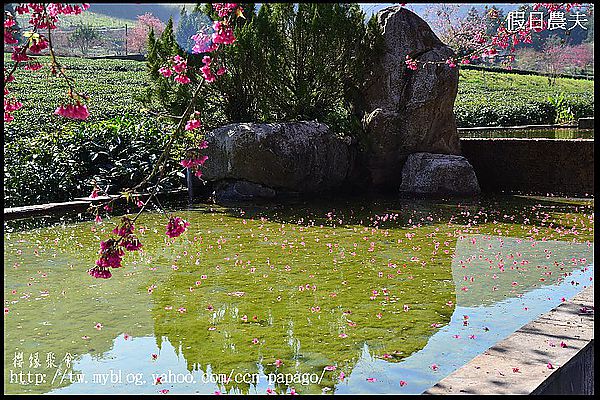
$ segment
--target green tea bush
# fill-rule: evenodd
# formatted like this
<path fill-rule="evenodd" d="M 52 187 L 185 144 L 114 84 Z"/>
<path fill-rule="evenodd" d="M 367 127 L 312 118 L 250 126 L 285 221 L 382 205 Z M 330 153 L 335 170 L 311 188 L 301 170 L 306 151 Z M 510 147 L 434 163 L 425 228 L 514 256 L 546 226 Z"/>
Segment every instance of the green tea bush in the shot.
<path fill-rule="evenodd" d="M 150 172 L 161 153 L 168 138 L 163 132 L 161 126 L 154 120 L 124 116 L 102 121 L 67 125 L 51 133 L 44 133 L 39 135 L 14 137 L 5 143 L 4 152 L 4 191 L 5 207 L 69 200 L 75 197 L 89 195 L 94 181 L 102 188 L 113 194 L 118 193 L 124 188 L 131 187 L 140 181 Z M 179 171 L 179 175 L 169 176 L 163 187 L 169 189 L 184 187 L 183 173 Z"/>
<path fill-rule="evenodd" d="M 526 75 L 468 70 L 460 70 L 459 90 L 454 109 L 458 127 L 493 126 L 510 126 L 532 124 L 552 124 L 594 115 L 594 100 L 593 81 L 564 78 L 557 78 L 556 83 L 550 87 L 545 76 Z"/>

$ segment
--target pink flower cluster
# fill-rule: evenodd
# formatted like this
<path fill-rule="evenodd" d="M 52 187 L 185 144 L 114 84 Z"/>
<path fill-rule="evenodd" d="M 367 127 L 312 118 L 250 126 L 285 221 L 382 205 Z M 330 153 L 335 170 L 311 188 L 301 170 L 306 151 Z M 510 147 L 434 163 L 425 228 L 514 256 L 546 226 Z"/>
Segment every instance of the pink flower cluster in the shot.
<path fill-rule="evenodd" d="M 18 40 L 13 36 L 16 32 L 16 28 L 12 28 L 17 24 L 12 16 L 8 15 L 5 20 L 4 23 L 4 43 L 7 44 L 17 44 Z"/>
<path fill-rule="evenodd" d="M 191 82 L 190 77 L 186 76 L 187 68 L 187 60 L 178 55 L 172 57 L 170 66 L 164 66 L 159 69 L 160 74 L 167 78 L 171 76 L 175 73 L 176 75 L 174 79 L 177 82 L 181 84 L 188 84 Z"/>
<path fill-rule="evenodd" d="M 142 245 L 138 238 L 133 233 L 135 229 L 133 222 L 127 217 L 123 217 L 121 225 L 114 228 L 112 232 L 118 236 L 118 239 L 109 238 L 107 241 L 101 241 L 100 257 L 96 262 L 96 267 L 92 268 L 88 271 L 89 275 L 98 278 L 108 279 L 112 276 L 108 268 L 118 268 L 122 267 L 122 259 L 125 254 L 124 250 L 131 251 L 136 251 L 140 249 Z"/>
<path fill-rule="evenodd" d="M 236 3 L 214 3 L 213 6 L 219 17 L 222 18 L 226 17 L 230 14 L 237 9 L 238 16 L 243 10 L 240 6 L 238 9 L 238 4 Z"/>
<path fill-rule="evenodd" d="M 216 80 L 216 76 L 212 73 L 211 68 L 210 66 L 212 61 L 210 56 L 204 56 L 202 60 L 204 64 L 200 69 L 205 80 L 209 83 L 210 83 Z"/>
<path fill-rule="evenodd" d="M 513 54 L 516 50 L 516 46 L 520 44 L 533 44 L 532 33 L 539 33 L 547 29 L 550 15 L 542 15 L 538 20 L 536 26 L 526 26 L 515 31 L 508 31 L 505 21 L 501 19 L 498 10 L 492 8 L 486 14 L 486 19 L 497 20 L 498 27 L 493 34 L 487 34 L 486 22 L 460 21 L 457 26 L 452 25 L 446 30 L 451 31 L 448 38 L 455 42 L 451 44 L 461 50 L 468 50 L 461 63 L 466 64 L 484 58 L 495 58 L 499 55 L 502 59 L 502 64 L 506 69 L 511 69 L 510 65 L 514 60 Z M 574 3 L 536 3 L 529 6 L 533 11 L 542 11 L 549 14 L 563 9 L 568 13 L 574 8 L 587 8 L 591 15 L 590 7 L 586 4 Z M 449 12 L 441 9 L 437 14 L 443 25 L 448 20 Z M 407 56 L 406 64 L 409 69 L 415 70 L 417 61 L 411 59 Z M 457 61 L 449 59 L 444 62 L 451 67 L 456 66 Z M 445 61 L 438 61 L 439 65 Z"/>
<path fill-rule="evenodd" d="M 192 49 L 192 53 L 194 54 L 207 53 L 212 52 L 218 49 L 219 45 L 212 42 L 212 34 L 207 33 L 205 29 L 190 37 L 195 43 Z"/>
<path fill-rule="evenodd" d="M 188 168 L 193 168 L 204 164 L 208 158 L 208 156 L 204 155 L 198 158 L 186 159 L 182 160 L 180 163 L 183 167 Z"/>
<path fill-rule="evenodd" d="M 228 21 L 213 21 L 213 33 L 209 34 L 205 29 L 192 36 L 191 39 L 194 40 L 195 44 L 192 49 L 193 54 L 207 53 L 212 52 L 218 49 L 220 44 L 228 45 L 234 43 L 235 39 L 232 26 L 230 25 Z M 236 13 L 236 14 L 241 15 L 241 6 Z M 215 4 L 215 10 L 217 5 Z"/>
<path fill-rule="evenodd" d="M 413 70 L 417 70 L 417 64 L 415 60 L 413 59 L 408 55 L 406 55 L 406 58 L 405 63 L 409 69 Z"/>
<path fill-rule="evenodd" d="M 214 32 L 212 37 L 213 43 L 222 44 L 234 44 L 235 38 L 233 32 L 233 28 L 225 21 L 214 21 L 213 26 Z"/>
<path fill-rule="evenodd" d="M 29 47 L 29 51 L 32 53 L 36 54 L 40 53 L 44 49 L 48 48 L 49 44 L 47 40 L 45 38 L 41 37 L 37 39 L 32 40 L 32 44 Z"/>
<path fill-rule="evenodd" d="M 11 113 L 21 108 L 23 104 L 14 98 L 8 98 L 5 96 L 9 93 L 7 89 L 5 87 L 4 94 L 5 94 L 4 99 L 4 122 L 9 123 L 7 122 L 11 122 L 14 118 Z"/>
<path fill-rule="evenodd" d="M 43 68 L 43 65 L 37 62 L 32 62 L 34 63 L 28 63 L 24 68 L 25 70 L 36 71 L 41 70 L 39 69 Z"/>
<path fill-rule="evenodd" d="M 536 11 L 543 7 L 544 8 L 551 12 L 557 11 L 564 7 L 567 13 L 570 12 L 571 8 L 575 7 L 580 6 L 580 3 L 535 3 L 533 6 L 533 10 Z"/>
<path fill-rule="evenodd" d="M 111 278 L 112 275 L 110 271 L 106 268 L 98 266 L 96 266 L 88 270 L 88 274 L 95 278 L 107 279 Z"/>
<path fill-rule="evenodd" d="M 25 54 L 23 47 L 13 47 L 13 51 L 11 55 L 11 60 L 18 62 L 28 61 L 32 59 L 31 58 Z"/>
<path fill-rule="evenodd" d="M 200 128 L 201 124 L 202 123 L 198 120 L 194 119 L 191 119 L 186 123 L 185 130 L 192 130 Z"/>
<path fill-rule="evenodd" d="M 200 154 L 200 150 L 204 149 L 208 147 L 208 143 L 206 141 L 202 141 L 202 142 L 197 149 L 188 150 L 188 153 L 186 158 L 180 161 L 180 165 L 186 168 L 190 169 L 195 172 L 194 175 L 199 178 L 202 176 L 202 172 L 200 168 L 207 160 L 208 156 Z"/>
<path fill-rule="evenodd" d="M 62 116 L 67 118 L 83 120 L 87 119 L 90 115 L 86 105 L 83 105 L 78 102 L 75 105 L 71 104 L 59 106 L 55 111 L 54 114 Z"/>
<path fill-rule="evenodd" d="M 185 221 L 179 217 L 171 217 L 166 227 L 166 235 L 170 237 L 170 238 L 174 238 L 179 236 L 187 230 L 187 228 L 190 224 L 189 222 Z"/>
<path fill-rule="evenodd" d="M 130 235 L 134 232 L 135 228 L 134 225 L 130 219 L 126 217 L 123 217 L 122 221 L 122 225 L 120 226 L 115 227 L 112 232 L 117 235 L 121 237 L 124 237 Z"/>
<path fill-rule="evenodd" d="M 96 265 L 103 268 L 119 268 L 123 266 L 121 264 L 123 255 L 124 256 L 125 252 L 120 248 L 120 242 L 111 238 L 105 241 L 101 241 L 101 249 L 99 253 L 101 257 L 96 261 Z"/>
<path fill-rule="evenodd" d="M 16 13 L 20 15 L 28 13 L 32 13 L 29 22 L 33 27 L 40 29 L 54 29 L 57 27 L 58 15 L 78 15 L 89 8 L 91 4 L 85 3 L 79 5 L 75 5 L 64 3 L 50 3 L 46 6 L 44 3 L 29 3 L 25 4 L 21 4 L 15 7 Z"/>

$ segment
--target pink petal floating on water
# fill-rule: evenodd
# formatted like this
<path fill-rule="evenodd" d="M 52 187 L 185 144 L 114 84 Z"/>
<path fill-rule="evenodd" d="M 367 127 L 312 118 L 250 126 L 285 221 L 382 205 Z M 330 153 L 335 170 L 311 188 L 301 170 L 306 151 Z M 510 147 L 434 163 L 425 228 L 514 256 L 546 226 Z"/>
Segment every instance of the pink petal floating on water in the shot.
<path fill-rule="evenodd" d="M 366 378 L 366 381 L 369 382 L 375 382 L 378 380 L 375 378 Z"/>
<path fill-rule="evenodd" d="M 165 394 L 169 393 L 169 389 L 161 389 L 163 390 L 159 390 L 159 393 Z"/>
<path fill-rule="evenodd" d="M 399 382 L 401 387 L 403 387 L 407 385 L 407 382 L 402 380 L 400 380 L 400 382 Z"/>
<path fill-rule="evenodd" d="M 430 367 L 433 371 L 437 371 L 439 367 L 438 366 L 438 365 L 434 363 L 434 365 L 433 363 Z"/>

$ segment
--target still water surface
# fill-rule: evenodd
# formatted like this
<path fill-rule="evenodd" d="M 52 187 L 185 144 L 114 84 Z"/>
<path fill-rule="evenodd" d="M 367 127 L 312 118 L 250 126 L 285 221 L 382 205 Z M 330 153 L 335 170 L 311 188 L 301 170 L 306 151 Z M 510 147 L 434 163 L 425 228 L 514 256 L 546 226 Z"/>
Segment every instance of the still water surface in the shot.
<path fill-rule="evenodd" d="M 97 257 L 98 243 L 108 236 L 118 218 L 105 219 L 103 223 L 72 222 L 40 227 L 5 227 L 4 243 L 5 363 L 5 392 L 10 393 L 280 393 L 420 393 L 503 338 L 593 283 L 593 200 L 515 197 L 484 198 L 470 202 L 374 199 L 338 201 L 317 205 L 217 207 L 204 204 L 174 212 L 192 224 L 186 233 L 172 241 L 164 235 L 166 216 L 154 212 L 142 216 L 136 229 L 144 245 L 142 253 L 127 253 L 123 269 L 115 270 L 110 280 L 96 280 L 85 273 Z"/>

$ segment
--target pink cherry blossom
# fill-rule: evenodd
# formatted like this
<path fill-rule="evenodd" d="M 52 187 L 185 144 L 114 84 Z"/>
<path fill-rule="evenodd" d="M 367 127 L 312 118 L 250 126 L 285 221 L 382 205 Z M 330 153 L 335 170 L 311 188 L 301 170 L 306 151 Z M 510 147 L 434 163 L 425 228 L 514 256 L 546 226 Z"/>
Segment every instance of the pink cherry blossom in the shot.
<path fill-rule="evenodd" d="M 170 238 L 174 238 L 179 236 L 187 230 L 187 228 L 190 224 L 189 222 L 185 221 L 179 217 L 171 217 L 167 225 L 166 230 L 166 235 L 170 237 Z"/>
<path fill-rule="evenodd" d="M 200 128 L 201 124 L 200 120 L 192 119 L 186 123 L 185 130 L 192 130 Z"/>
<path fill-rule="evenodd" d="M 191 82 L 190 78 L 184 75 L 178 75 L 175 77 L 175 81 L 181 84 L 188 84 Z"/>

